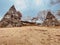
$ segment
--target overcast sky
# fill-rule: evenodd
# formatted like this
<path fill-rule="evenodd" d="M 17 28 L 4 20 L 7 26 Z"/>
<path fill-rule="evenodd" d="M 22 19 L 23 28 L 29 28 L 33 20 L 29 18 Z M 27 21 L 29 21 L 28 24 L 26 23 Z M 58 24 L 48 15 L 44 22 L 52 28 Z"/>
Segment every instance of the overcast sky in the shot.
<path fill-rule="evenodd" d="M 8 11 L 10 7 L 14 4 L 17 10 L 21 12 L 24 17 L 27 16 L 33 16 L 37 15 L 38 12 L 44 10 L 49 10 L 47 9 L 54 11 L 59 10 L 60 8 L 60 2 L 56 4 L 52 4 L 54 5 L 50 4 L 51 2 L 51 0 L 0 0 L 0 18 L 4 16 L 4 14 Z M 58 1 L 56 0 L 52 0 L 56 3 Z"/>

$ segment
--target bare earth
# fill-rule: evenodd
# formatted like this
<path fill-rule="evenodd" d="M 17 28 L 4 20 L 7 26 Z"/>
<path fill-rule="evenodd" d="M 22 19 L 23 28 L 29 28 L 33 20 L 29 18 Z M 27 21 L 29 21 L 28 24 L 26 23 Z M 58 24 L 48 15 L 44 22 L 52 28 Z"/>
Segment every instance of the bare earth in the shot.
<path fill-rule="evenodd" d="M 31 26 L 25 26 L 27 27 L 22 27 L 8 28 L 0 28 L 0 45 L 60 45 L 60 27 L 58 28 L 51 28 L 45 27 Z"/>

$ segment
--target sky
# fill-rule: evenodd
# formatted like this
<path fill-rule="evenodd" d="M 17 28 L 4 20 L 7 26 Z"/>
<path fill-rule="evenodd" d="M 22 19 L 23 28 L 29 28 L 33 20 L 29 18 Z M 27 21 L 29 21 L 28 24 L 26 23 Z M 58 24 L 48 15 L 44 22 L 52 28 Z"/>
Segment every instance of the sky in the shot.
<path fill-rule="evenodd" d="M 57 1 L 58 0 L 53 0 L 54 4 L 53 5 L 51 4 L 51 0 L 0 0 L 0 20 L 9 9 L 12 5 L 15 5 L 16 10 L 20 11 L 22 14 L 23 18 L 28 16 L 32 16 L 32 17 L 36 16 L 39 11 L 46 10 L 52 10 L 53 11 L 60 10 L 60 2 L 56 4 L 55 4 Z"/>

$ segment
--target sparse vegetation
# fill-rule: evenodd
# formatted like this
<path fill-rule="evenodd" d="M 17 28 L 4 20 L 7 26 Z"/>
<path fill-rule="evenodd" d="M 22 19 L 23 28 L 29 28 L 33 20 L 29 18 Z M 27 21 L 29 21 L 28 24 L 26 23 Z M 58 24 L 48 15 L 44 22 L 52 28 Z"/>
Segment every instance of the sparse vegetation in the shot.
<path fill-rule="evenodd" d="M 60 45 L 60 26 L 59 28 L 55 27 L 57 28 L 45 27 L 31 26 L 24 26 L 26 27 L 21 27 L 7 28 L 0 28 L 0 45 Z"/>

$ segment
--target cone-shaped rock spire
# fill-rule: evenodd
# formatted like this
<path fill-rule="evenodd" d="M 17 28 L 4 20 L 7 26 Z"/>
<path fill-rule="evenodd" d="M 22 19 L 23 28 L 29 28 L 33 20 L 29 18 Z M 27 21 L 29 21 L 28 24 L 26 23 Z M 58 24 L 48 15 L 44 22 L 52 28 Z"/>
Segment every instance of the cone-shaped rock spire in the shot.
<path fill-rule="evenodd" d="M 0 22 L 0 27 L 14 27 L 21 26 L 21 20 L 22 14 L 18 11 L 16 10 L 14 4 L 4 16 L 2 20 Z"/>
<path fill-rule="evenodd" d="M 48 26 L 55 26 L 60 25 L 58 21 L 55 17 L 51 12 L 48 12 L 46 18 L 43 23 L 43 25 Z"/>

